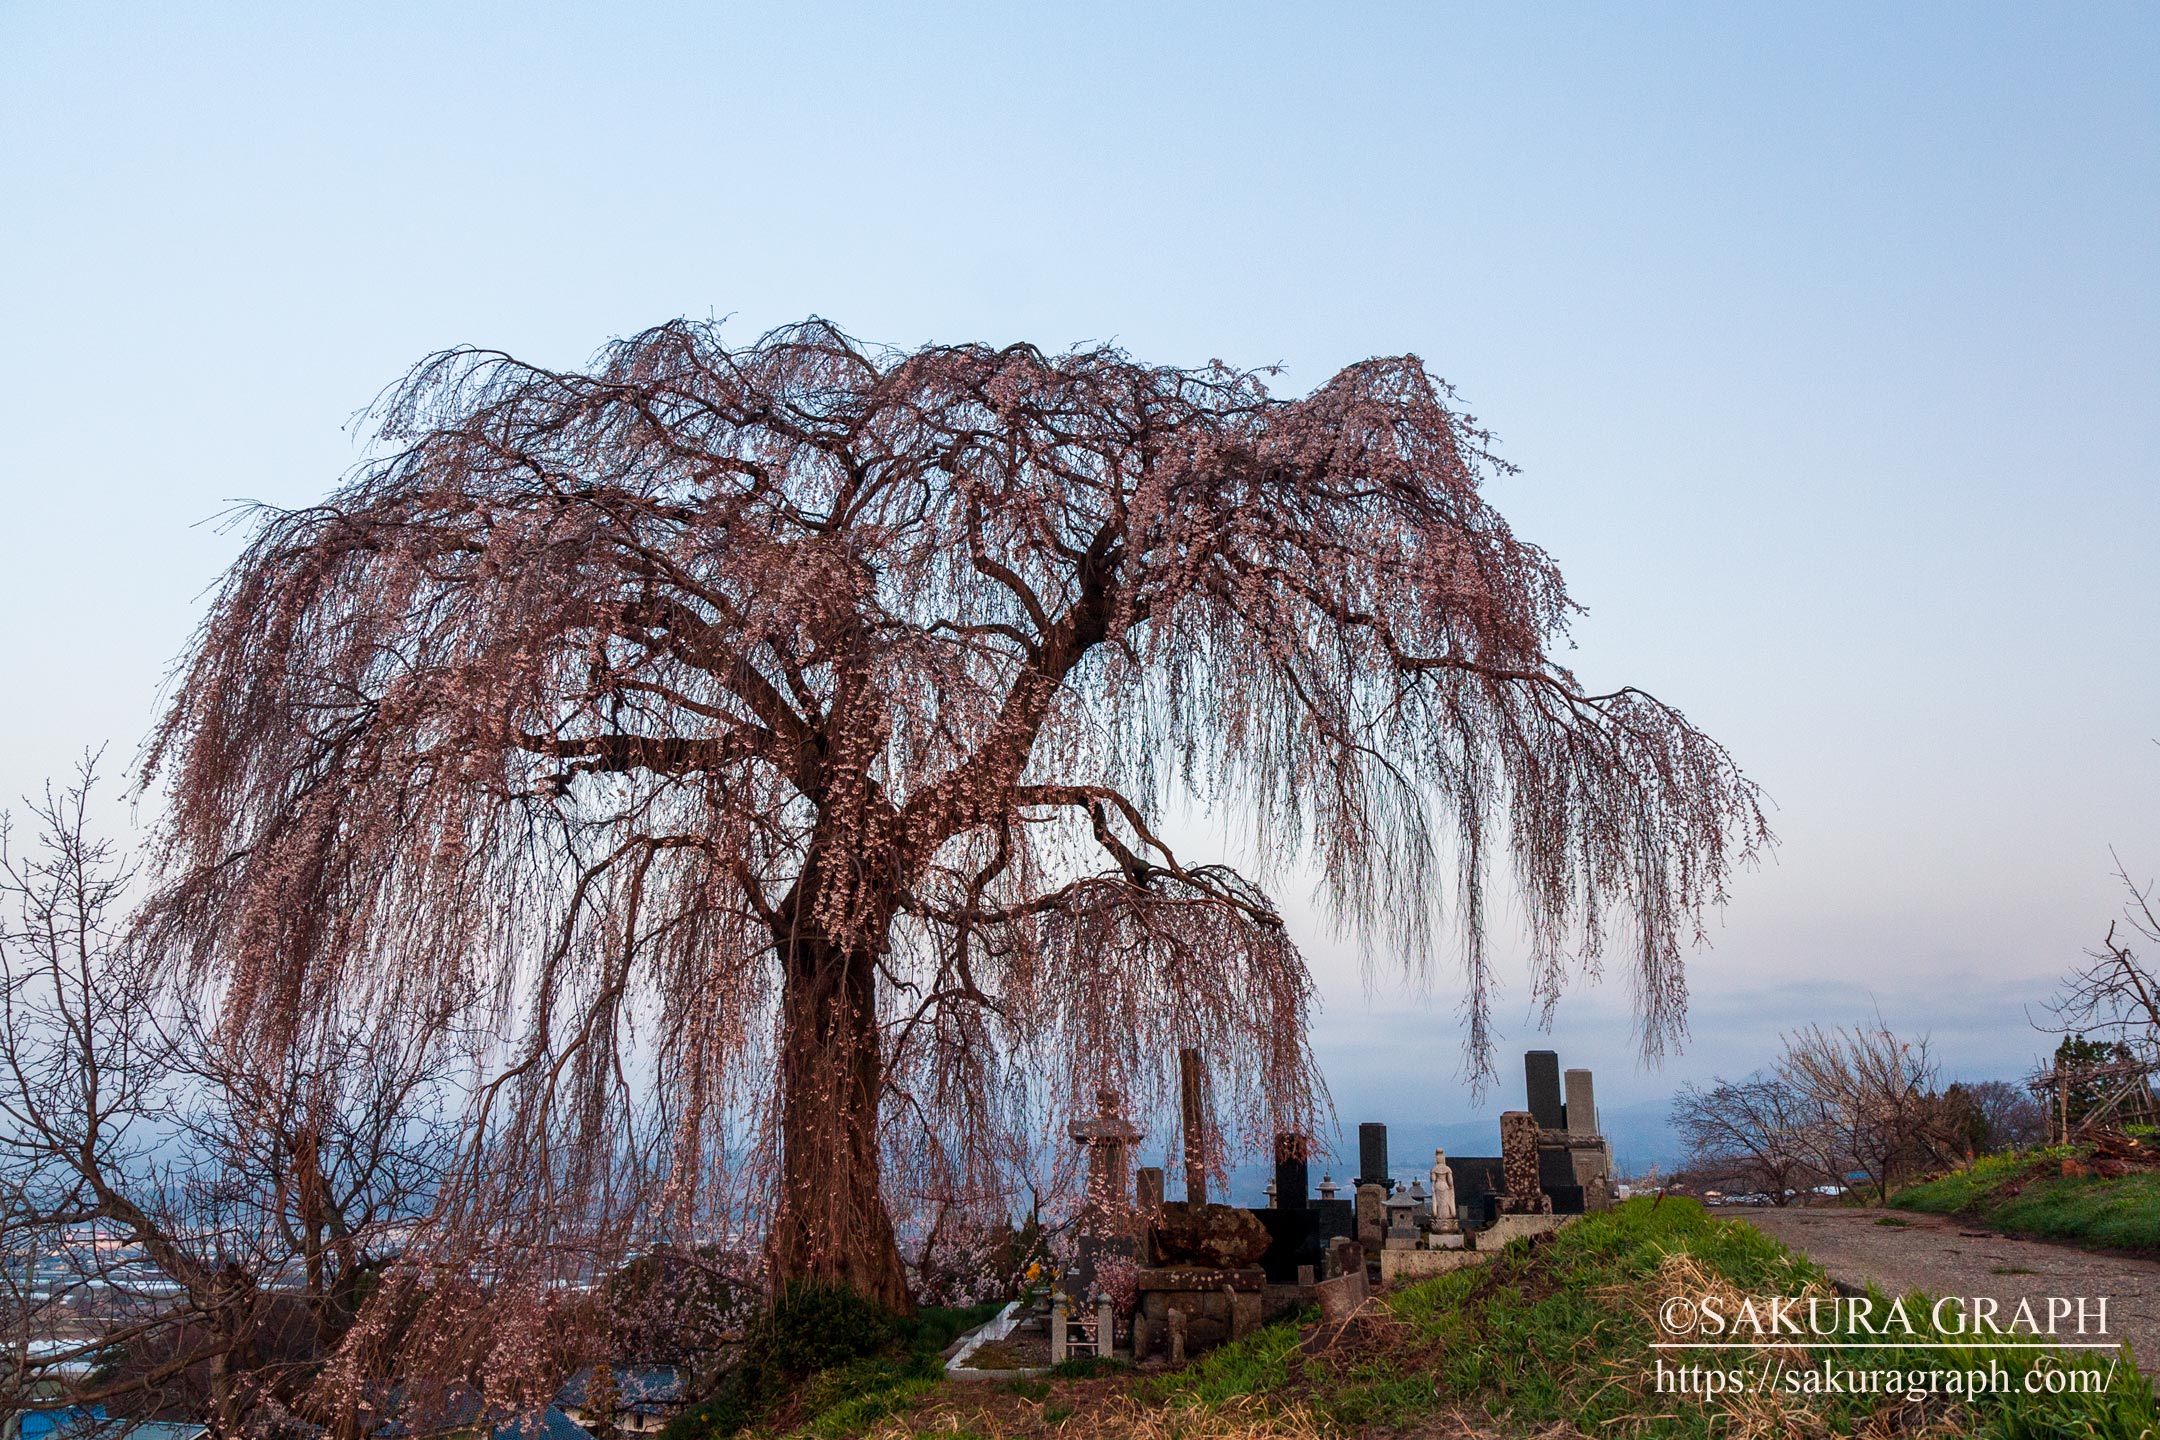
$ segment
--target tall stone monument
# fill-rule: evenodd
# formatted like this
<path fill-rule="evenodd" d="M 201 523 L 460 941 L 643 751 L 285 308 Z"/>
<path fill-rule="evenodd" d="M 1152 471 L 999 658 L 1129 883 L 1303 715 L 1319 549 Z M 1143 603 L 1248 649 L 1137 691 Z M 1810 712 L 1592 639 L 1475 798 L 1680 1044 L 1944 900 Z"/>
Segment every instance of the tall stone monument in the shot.
<path fill-rule="evenodd" d="M 1200 1207 L 1208 1203 L 1206 1124 L 1205 1098 L 1203 1090 L 1204 1076 L 1200 1053 L 1197 1049 L 1187 1048 L 1179 1051 L 1181 1094 L 1182 1139 L 1187 1203 Z"/>
<path fill-rule="evenodd" d="M 1558 1053 L 1550 1050 L 1530 1050 L 1524 1056 L 1527 1106 L 1540 1128 L 1553 1131 L 1565 1130 L 1566 1124 Z"/>
<path fill-rule="evenodd" d="M 1553 1204 L 1540 1185 L 1539 1141 L 1542 1128 L 1536 1113 L 1523 1111 L 1504 1112 L 1500 1119 L 1504 1192 L 1499 1199 L 1499 1211 L 1504 1214 L 1551 1214 Z"/>
<path fill-rule="evenodd" d="M 1387 1189 L 1391 1184 L 1389 1169 L 1387 1128 L 1385 1124 L 1368 1122 L 1359 1124 L 1359 1170 L 1356 1178 L 1359 1185 L 1374 1184 Z"/>
<path fill-rule="evenodd" d="M 1087 1161 L 1087 1186 L 1083 1209 L 1083 1229 L 1086 1216 L 1100 1215 L 1116 1222 L 1121 1229 L 1126 1218 L 1130 1154 L 1143 1133 L 1124 1117 L 1116 1093 L 1106 1088 L 1096 1091 L 1097 1112 L 1074 1122 L 1070 1136 L 1084 1147 Z"/>
<path fill-rule="evenodd" d="M 1085 1300 L 1092 1293 L 1098 1263 L 1109 1254 L 1132 1255 L 1137 1248 L 1129 1182 L 1130 1155 L 1142 1132 L 1124 1117 L 1116 1093 L 1102 1088 L 1096 1094 L 1097 1112 L 1074 1122 L 1069 1134 L 1085 1148 L 1087 1165 L 1086 1189 L 1081 1210 L 1073 1287 L 1075 1300 Z"/>
<path fill-rule="evenodd" d="M 1311 1142 L 1304 1134 L 1283 1131 L 1274 1137 L 1274 1207 L 1288 1210 L 1308 1209 L 1310 1197 L 1309 1166 Z"/>
<path fill-rule="evenodd" d="M 1611 1147 L 1602 1134 L 1598 1118 L 1592 1072 L 1586 1069 L 1572 1069 L 1565 1071 L 1567 1138 L 1568 1157 L 1574 1182 L 1583 1189 L 1585 1210 L 1600 1210 L 1610 1207 L 1613 1195 Z"/>

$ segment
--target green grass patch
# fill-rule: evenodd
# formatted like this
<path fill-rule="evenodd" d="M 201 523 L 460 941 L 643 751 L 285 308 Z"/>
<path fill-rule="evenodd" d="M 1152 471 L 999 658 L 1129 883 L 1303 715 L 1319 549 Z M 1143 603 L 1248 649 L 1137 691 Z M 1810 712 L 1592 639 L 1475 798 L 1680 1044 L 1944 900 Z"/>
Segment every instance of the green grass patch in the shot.
<path fill-rule="evenodd" d="M 1889 1199 L 1892 1207 L 1946 1215 L 1969 1214 L 1997 1199 L 2006 1188 L 2013 1189 L 2031 1178 L 2036 1169 L 2056 1163 L 2073 1152 L 2060 1146 L 2042 1150 L 1982 1157 L 1968 1167 L 1900 1189 Z"/>
<path fill-rule="evenodd" d="M 1061 1380 L 1080 1380 L 1127 1373 L 1132 1368 L 1129 1362 L 1112 1357 L 1087 1355 L 1061 1361 L 1050 1368 L 1050 1377 Z"/>
<path fill-rule="evenodd" d="M 1834 1295 L 1821 1271 L 1744 1222 L 1715 1220 L 1692 1202 L 1669 1197 L 1660 1204 L 1645 1198 L 1575 1223 L 1536 1243 L 1517 1241 L 1488 1266 L 1458 1271 L 1390 1293 L 1376 1319 L 1352 1322 L 1331 1342 L 1326 1324 L 1305 1334 L 1282 1324 L 1212 1353 L 1182 1374 L 1155 1383 L 1157 1399 L 1207 1409 L 1266 1402 L 1305 1408 L 1343 1432 L 1410 1426 L 1440 1410 L 1481 1411 L 1513 1428 L 1568 1423 L 1587 1433 L 1711 1436 L 1846 1433 L 1891 1425 L 1900 1433 L 1983 1436 L 2141 1435 L 2158 1422 L 2152 1389 L 2126 1362 L 2117 1365 L 2109 1392 L 2098 1395 L 2017 1394 L 1907 1401 L 1901 1391 L 1994 1362 L 2019 1382 L 2035 1366 L 2104 1374 L 2108 1363 L 2057 1351 L 1923 1347 L 1956 1340 L 1923 1329 L 1895 1349 L 1786 1353 L 1774 1378 L 1762 1350 L 1656 1352 L 1658 1307 L 1669 1297 L 1719 1295 L 1730 1308 L 1742 1297 Z M 1766 1387 L 1707 1397 L 1659 1390 L 1660 1353 L 1668 1364 L 1697 1364 L 1766 1379 Z M 1810 1381 L 1827 1353 L 1835 1365 L 1899 1375 L 1899 1395 L 1824 1393 Z M 1824 1339 L 1866 1340 L 1864 1333 L 1843 1328 Z"/>
<path fill-rule="evenodd" d="M 1902 1189 L 1889 1202 L 1895 1208 L 1972 1218 L 2004 1232 L 2160 1255 L 2160 1172 L 2136 1172 L 2117 1178 L 2060 1175 L 2060 1161 L 2077 1153 L 2061 1146 L 2042 1150 L 1980 1159 L 1972 1166 Z"/>

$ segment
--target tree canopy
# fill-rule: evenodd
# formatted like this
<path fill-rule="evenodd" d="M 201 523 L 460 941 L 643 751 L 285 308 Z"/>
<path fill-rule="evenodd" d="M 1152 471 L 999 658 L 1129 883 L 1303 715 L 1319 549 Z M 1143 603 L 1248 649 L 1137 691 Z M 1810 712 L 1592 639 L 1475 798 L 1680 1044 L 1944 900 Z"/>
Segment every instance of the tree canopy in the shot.
<path fill-rule="evenodd" d="M 1259 373 L 1146 365 L 1113 348 L 868 347 L 815 319 L 732 348 L 713 325 L 675 322 L 612 345 L 583 373 L 463 349 L 428 360 L 378 405 L 383 447 L 316 508 L 266 513 L 203 626 L 149 760 L 174 798 L 157 934 L 218 998 L 229 1043 L 269 1057 L 364 1018 L 433 1036 L 476 1077 L 466 1159 L 441 1196 L 437 1236 L 532 1257 L 621 1223 L 762 1235 L 779 1274 L 826 1277 L 905 1304 L 890 1212 L 931 1198 L 1001 1204 L 1053 1112 L 1112 1086 L 1145 1116 L 1163 1102 L 1179 1045 L 1207 1052 L 1227 1137 L 1311 1128 L 1324 1100 L 1305 1040 L 1311 981 L 1265 887 L 1310 864 L 1333 912 L 1426 969 L 1452 930 L 1463 963 L 1467 1054 L 1482 1068 L 1490 1048 L 1487 895 L 1502 870 L 1527 921 L 1535 993 L 1548 1004 L 1620 934 L 1645 1048 L 1657 1052 L 1684 1024 L 1683 951 L 1767 831 L 1754 784 L 1676 709 L 1632 688 L 1589 694 L 1555 658 L 1575 609 L 1549 556 L 1515 536 L 1480 488 L 1500 468 L 1486 436 L 1414 356 L 1357 363 L 1300 399 L 1273 396 Z M 1172 853 L 1163 820 L 1180 807 L 1251 821 L 1255 875 Z"/>

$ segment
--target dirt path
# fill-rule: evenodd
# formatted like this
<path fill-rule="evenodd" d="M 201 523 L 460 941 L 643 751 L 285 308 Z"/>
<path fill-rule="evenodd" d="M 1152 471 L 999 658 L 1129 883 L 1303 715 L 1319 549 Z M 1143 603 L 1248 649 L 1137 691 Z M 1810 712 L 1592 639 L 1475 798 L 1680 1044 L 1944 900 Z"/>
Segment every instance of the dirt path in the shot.
<path fill-rule="evenodd" d="M 1777 1240 L 1808 1255 L 1839 1282 L 1856 1286 L 1872 1283 L 1891 1294 L 1921 1289 L 1935 1295 L 1991 1296 L 2007 1308 L 2029 1298 L 2039 1314 L 2047 1297 L 2106 1296 L 2109 1335 L 2128 1340 L 2140 1369 L 2149 1375 L 2160 1373 L 2160 1262 L 2100 1255 L 2056 1244 L 2009 1238 L 1946 1217 L 1877 1209 L 1749 1209 L 1725 1212 L 1748 1221 Z"/>

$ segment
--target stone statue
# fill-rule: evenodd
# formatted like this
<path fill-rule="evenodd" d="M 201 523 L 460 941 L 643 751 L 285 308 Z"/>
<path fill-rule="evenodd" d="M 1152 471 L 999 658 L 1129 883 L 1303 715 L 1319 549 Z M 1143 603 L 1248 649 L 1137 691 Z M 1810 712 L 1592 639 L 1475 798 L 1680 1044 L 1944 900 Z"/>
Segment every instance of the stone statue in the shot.
<path fill-rule="evenodd" d="M 1430 1175 L 1431 1189 L 1430 1202 L 1434 1228 L 1443 1231 L 1453 1231 L 1459 1229 L 1458 1208 L 1452 1171 L 1447 1162 L 1444 1149 L 1436 1148 Z"/>

